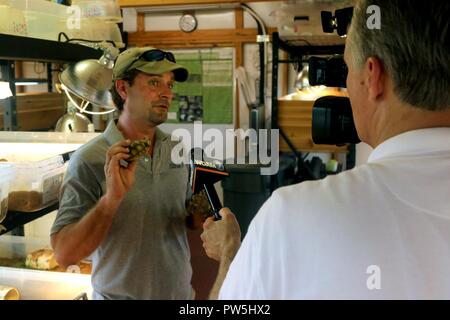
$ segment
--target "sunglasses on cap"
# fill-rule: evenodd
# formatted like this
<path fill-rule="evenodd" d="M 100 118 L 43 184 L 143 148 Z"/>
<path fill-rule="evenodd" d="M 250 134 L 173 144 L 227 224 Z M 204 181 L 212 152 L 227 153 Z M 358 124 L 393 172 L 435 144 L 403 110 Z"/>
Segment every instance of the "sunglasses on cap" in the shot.
<path fill-rule="evenodd" d="M 166 59 L 171 62 L 176 63 L 175 57 L 174 56 L 171 52 L 167 52 L 159 49 L 153 49 L 144 52 L 134 59 L 125 69 L 126 70 L 132 66 L 135 62 L 139 60 L 143 60 L 148 62 L 161 61 L 165 59 Z"/>

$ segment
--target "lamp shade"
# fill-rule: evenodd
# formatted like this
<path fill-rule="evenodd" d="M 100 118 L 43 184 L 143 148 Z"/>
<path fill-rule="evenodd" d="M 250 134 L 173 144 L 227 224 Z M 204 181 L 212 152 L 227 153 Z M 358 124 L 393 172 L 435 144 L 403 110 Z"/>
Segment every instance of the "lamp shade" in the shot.
<path fill-rule="evenodd" d="M 68 133 L 77 132 L 89 132 L 89 125 L 92 124 L 88 117 L 82 114 L 78 113 L 75 105 L 70 101 L 68 101 L 67 106 L 67 113 L 62 116 L 57 122 L 55 128 L 55 132 L 64 132 Z"/>
<path fill-rule="evenodd" d="M 64 132 L 68 133 L 77 132 L 89 132 L 89 126 L 91 123 L 89 119 L 84 115 L 79 113 L 75 113 L 71 114 L 67 113 L 60 118 L 57 123 L 55 129 L 56 132 Z"/>
<path fill-rule="evenodd" d="M 110 68 L 98 60 L 92 59 L 87 59 L 71 65 L 60 74 L 60 81 L 71 93 L 81 99 L 108 109 L 115 109 L 115 107 L 110 90 L 112 83 L 112 68 Z"/>

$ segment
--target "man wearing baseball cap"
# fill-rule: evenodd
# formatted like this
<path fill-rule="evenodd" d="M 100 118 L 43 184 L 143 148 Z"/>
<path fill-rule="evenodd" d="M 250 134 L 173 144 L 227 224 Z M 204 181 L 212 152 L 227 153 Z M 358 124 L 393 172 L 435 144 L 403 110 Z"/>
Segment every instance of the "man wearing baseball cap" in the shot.
<path fill-rule="evenodd" d="M 156 126 L 167 120 L 168 109 L 173 97 L 172 87 L 175 81 L 185 81 L 189 75 L 187 69 L 177 63 L 172 53 L 150 47 L 129 49 L 120 54 L 114 66 L 112 94 L 120 114 L 117 120 L 110 122 L 104 133 L 89 142 L 77 150 L 71 159 L 61 191 L 59 211 L 51 231 L 51 238 L 57 261 L 62 266 L 72 265 L 90 256 L 93 262 L 92 281 L 94 299 L 193 299 L 191 283 L 192 272 L 189 247 L 186 234 L 186 215 L 185 202 L 189 192 L 188 167 L 174 165 L 170 160 L 171 150 L 178 143 Z M 146 154 L 130 161 L 130 142 L 144 139 L 151 142 Z"/>

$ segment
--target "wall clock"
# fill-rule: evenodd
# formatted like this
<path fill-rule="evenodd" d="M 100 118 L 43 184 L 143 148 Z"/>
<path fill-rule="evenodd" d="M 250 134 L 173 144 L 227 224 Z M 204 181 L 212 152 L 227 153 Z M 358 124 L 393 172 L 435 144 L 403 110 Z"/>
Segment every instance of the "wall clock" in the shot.
<path fill-rule="evenodd" d="M 195 15 L 191 14 L 183 14 L 180 19 L 179 22 L 179 26 L 182 31 L 186 32 L 190 32 L 194 31 L 197 27 L 198 23 L 196 18 Z"/>

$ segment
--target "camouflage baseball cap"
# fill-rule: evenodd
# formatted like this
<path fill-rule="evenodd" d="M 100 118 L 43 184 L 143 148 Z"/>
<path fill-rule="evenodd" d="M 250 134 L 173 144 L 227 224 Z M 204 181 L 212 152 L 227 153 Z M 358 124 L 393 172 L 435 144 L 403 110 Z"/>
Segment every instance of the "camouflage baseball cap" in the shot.
<path fill-rule="evenodd" d="M 172 53 L 151 47 L 143 47 L 141 48 L 134 48 L 128 49 L 121 53 L 116 60 L 113 70 L 113 80 L 120 79 L 123 74 L 128 71 L 134 69 L 150 74 L 160 74 L 172 71 L 174 74 L 175 81 L 182 82 L 188 78 L 188 70 L 184 67 L 176 63 Z"/>

